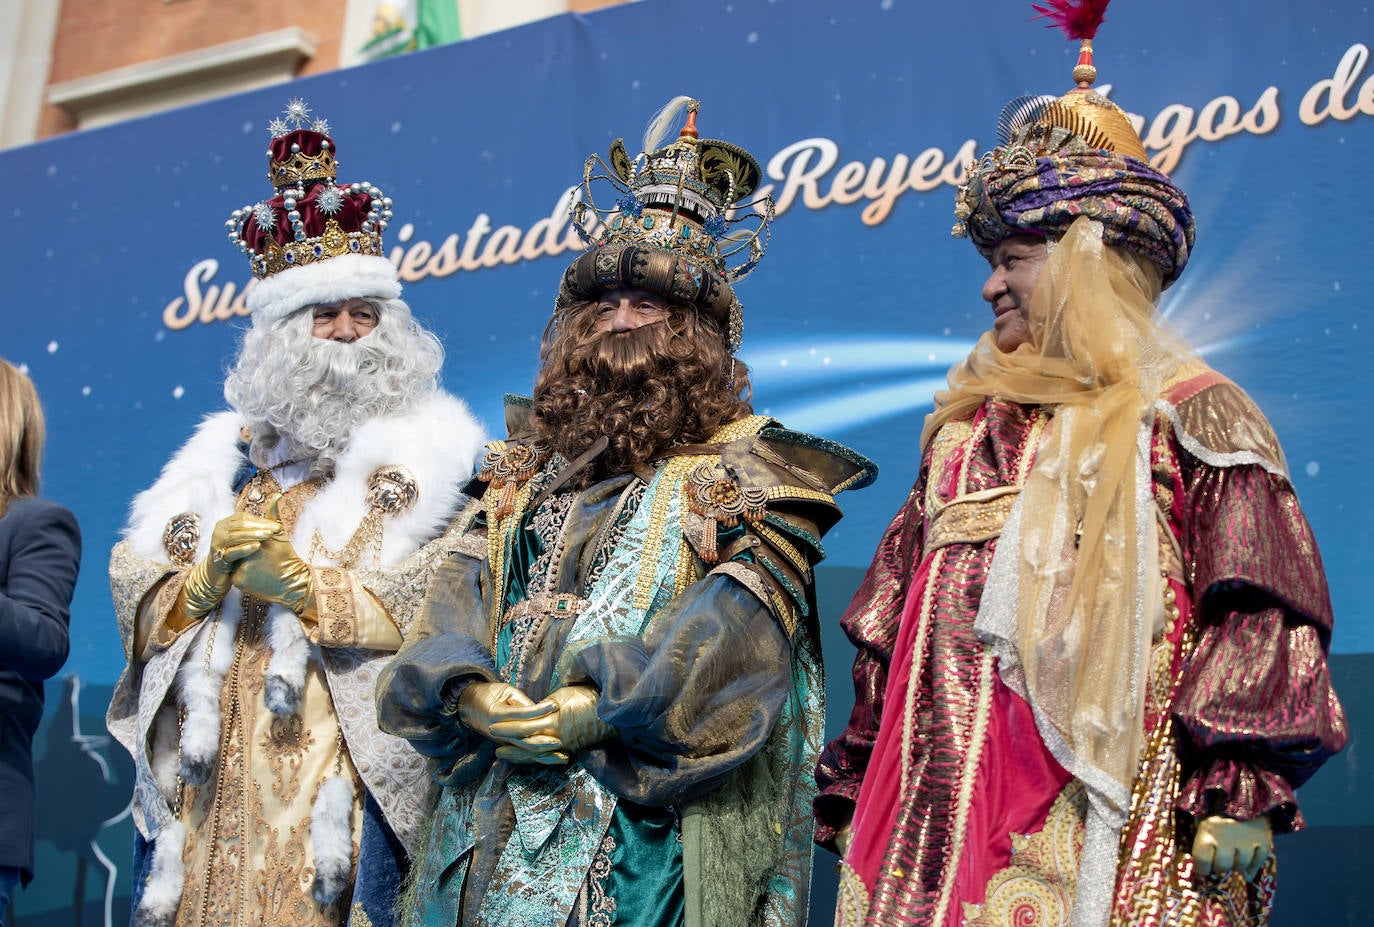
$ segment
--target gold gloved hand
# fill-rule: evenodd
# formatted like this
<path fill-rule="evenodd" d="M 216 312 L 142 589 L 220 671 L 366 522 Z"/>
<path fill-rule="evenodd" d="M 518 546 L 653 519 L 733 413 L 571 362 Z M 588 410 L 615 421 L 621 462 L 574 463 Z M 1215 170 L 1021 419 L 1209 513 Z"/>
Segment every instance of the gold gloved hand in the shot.
<path fill-rule="evenodd" d="M 233 572 L 239 562 L 257 552 L 262 542 L 273 535 L 280 527 L 277 522 L 247 513 L 236 513 L 219 521 L 212 532 L 209 555 L 199 561 L 191 568 L 166 621 L 169 630 L 179 631 L 203 617 L 216 607 L 231 587 Z"/>
<path fill-rule="evenodd" d="M 846 857 L 851 843 L 851 826 L 852 822 L 847 822 L 836 829 L 835 838 L 835 842 L 838 850 L 838 854 L 842 859 Z"/>
<path fill-rule="evenodd" d="M 273 532 L 259 541 L 258 548 L 239 561 L 232 577 L 232 583 L 245 593 L 258 599 L 283 605 L 301 616 L 314 605 L 313 584 L 309 567 L 297 554 L 277 516 L 277 505 L 280 493 L 268 500 L 262 521 L 274 526 Z"/>
<path fill-rule="evenodd" d="M 488 737 L 501 744 L 496 751 L 496 757 L 515 763 L 545 765 L 567 765 L 571 760 L 571 753 L 565 749 L 557 735 L 558 703 L 546 699 L 538 703 L 533 703 L 507 713 L 506 718 L 493 722 Z"/>
<path fill-rule="evenodd" d="M 1195 877 L 1200 880 L 1210 878 L 1221 878 L 1233 871 L 1240 871 L 1247 881 L 1252 881 L 1271 856 L 1273 851 L 1271 823 L 1266 815 L 1247 822 L 1217 815 L 1205 818 L 1199 823 L 1192 847 Z"/>
<path fill-rule="evenodd" d="M 515 762 L 530 762 L 550 765 L 568 761 L 572 753 L 606 739 L 615 733 L 615 729 L 600 719 L 597 710 L 600 692 L 592 686 L 575 685 L 558 688 L 542 701 L 527 709 L 523 718 L 499 722 L 492 726 L 492 734 L 510 745 L 498 749 L 497 756 Z"/>
<path fill-rule="evenodd" d="M 584 685 L 572 685 L 555 690 L 547 699 L 558 704 L 558 737 L 566 751 L 577 751 L 615 735 L 615 729 L 600 719 L 597 709 L 601 693 L 595 687 Z"/>
<path fill-rule="evenodd" d="M 471 682 L 464 688 L 457 704 L 457 715 L 462 724 L 485 738 L 502 743 L 507 742 L 492 733 L 492 725 L 513 716 L 526 717 L 525 712 L 534 705 L 533 701 L 516 687 L 505 683 Z"/>

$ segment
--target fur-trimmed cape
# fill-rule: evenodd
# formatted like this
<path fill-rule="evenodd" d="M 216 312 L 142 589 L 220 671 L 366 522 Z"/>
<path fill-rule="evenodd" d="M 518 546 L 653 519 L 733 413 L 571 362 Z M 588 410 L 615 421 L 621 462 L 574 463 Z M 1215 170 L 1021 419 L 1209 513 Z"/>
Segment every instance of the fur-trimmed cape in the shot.
<path fill-rule="evenodd" d="M 303 511 L 294 531 L 293 542 L 303 554 L 317 529 L 326 547 L 336 549 L 345 545 L 367 511 L 365 493 L 368 477 L 381 466 L 399 464 L 407 469 L 420 487 L 416 503 L 409 511 L 387 518 L 381 557 L 383 565 L 394 566 L 427 541 L 441 534 L 462 499 L 461 487 L 473 471 L 485 439 L 482 428 L 461 400 L 445 392 L 435 392 L 415 409 L 402 415 L 368 421 L 354 429 L 347 449 L 337 462 L 335 476 Z M 236 412 L 228 411 L 208 416 L 185 445 L 172 457 L 152 487 L 135 497 L 124 535 L 138 557 L 166 561 L 162 538 L 168 520 L 183 511 L 201 515 L 201 535 L 195 557 L 208 556 L 212 525 L 235 510 L 234 477 L 243 461 L 239 448 L 244 421 Z"/>
<path fill-rule="evenodd" d="M 413 507 L 385 518 L 379 563 L 367 571 L 368 579 L 397 579 L 400 587 L 425 558 L 416 553 L 440 541 L 450 520 L 465 499 L 460 489 L 471 475 L 484 443 L 483 429 L 460 399 L 438 390 L 405 414 L 371 420 L 356 428 L 330 482 L 303 508 L 291 538 L 301 556 L 306 556 L 316 532 L 327 549 L 343 548 L 367 512 L 367 480 L 380 466 L 401 465 L 412 475 L 419 490 Z M 235 411 L 208 416 L 185 445 L 170 460 L 153 486 L 135 498 L 124 537 L 112 555 L 111 576 L 117 614 L 127 651 L 139 601 L 154 583 L 174 570 L 161 538 L 170 518 L 191 511 L 201 518 L 196 558 L 207 556 L 214 523 L 235 511 L 234 479 L 244 461 L 241 432 L 245 423 Z M 424 761 L 404 740 L 384 734 L 376 726 L 374 678 L 391 655 L 356 649 L 322 649 L 321 658 L 350 755 L 366 787 L 381 808 L 389 825 L 409 851 L 415 851 L 430 803 L 432 787 Z M 175 714 L 156 725 L 158 714 L 168 710 L 178 670 L 198 634 L 188 633 L 141 665 L 136 654 L 117 685 L 107 720 L 111 732 L 134 755 L 136 770 L 134 821 L 145 838 L 152 840 L 172 819 L 169 803 L 176 776 L 176 742 L 154 742 L 154 729 L 175 725 Z M 404 632 L 414 611 L 402 615 L 384 593 L 374 588 Z M 236 614 L 238 591 L 232 589 L 225 601 L 225 614 Z"/>

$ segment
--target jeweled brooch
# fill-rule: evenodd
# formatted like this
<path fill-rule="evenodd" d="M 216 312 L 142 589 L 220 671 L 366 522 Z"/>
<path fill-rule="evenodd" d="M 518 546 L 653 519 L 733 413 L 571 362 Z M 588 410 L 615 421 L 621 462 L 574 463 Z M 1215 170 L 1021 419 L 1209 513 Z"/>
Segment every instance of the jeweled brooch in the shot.
<path fill-rule="evenodd" d="M 514 510 L 515 497 L 520 489 L 539 469 L 548 458 L 548 452 L 539 444 L 510 443 L 501 448 L 488 449 L 477 477 L 501 492 L 494 514 L 498 520 L 509 516 Z"/>
<path fill-rule="evenodd" d="M 740 521 L 757 522 L 766 514 L 767 491 L 761 488 L 742 488 L 723 466 L 705 461 L 692 468 L 688 475 L 688 500 L 691 511 L 707 521 L 699 545 L 699 553 L 706 562 L 715 563 L 718 559 L 716 536 L 719 527 L 735 527 Z"/>
<path fill-rule="evenodd" d="M 200 516 L 193 512 L 184 512 L 173 517 L 168 521 L 162 536 L 162 544 L 172 563 L 185 567 L 194 563 L 196 551 L 200 537 Z"/>

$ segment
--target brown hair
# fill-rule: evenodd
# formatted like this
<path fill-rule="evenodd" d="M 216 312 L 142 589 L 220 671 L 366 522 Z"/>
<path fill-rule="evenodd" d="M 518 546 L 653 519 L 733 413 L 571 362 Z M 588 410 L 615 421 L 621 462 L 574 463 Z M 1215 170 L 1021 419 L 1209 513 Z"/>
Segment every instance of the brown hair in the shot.
<path fill-rule="evenodd" d="M 553 318 L 545 332 L 541 353 L 543 362 L 534 393 L 534 426 L 537 439 L 570 459 L 585 451 L 599 436 L 606 435 L 610 446 L 578 482 L 584 485 L 595 479 L 626 472 L 650 461 L 672 445 L 704 442 L 721 426 L 752 413 L 747 366 L 730 356 L 723 334 L 713 320 L 683 307 L 671 307 L 668 319 L 627 332 L 595 332 L 596 302 L 589 302 L 573 307 Z"/>
<path fill-rule="evenodd" d="M 44 415 L 37 395 L 30 378 L 4 360 L 0 360 L 0 511 L 7 507 L 12 498 L 36 495 L 39 489 L 41 464 L 45 435 Z"/>

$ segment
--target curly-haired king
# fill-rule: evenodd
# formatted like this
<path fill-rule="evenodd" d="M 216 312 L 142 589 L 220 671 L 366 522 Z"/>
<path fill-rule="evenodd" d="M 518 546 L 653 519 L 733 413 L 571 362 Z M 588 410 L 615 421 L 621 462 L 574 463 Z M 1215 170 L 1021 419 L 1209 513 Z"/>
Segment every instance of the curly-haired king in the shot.
<path fill-rule="evenodd" d="M 509 395 L 504 406 L 508 438 L 489 443 L 467 507 L 449 531 L 456 547 L 427 590 L 422 623 L 378 680 L 380 725 L 432 759 L 435 780 L 445 788 L 420 870 L 400 905 L 408 924 L 591 924 L 611 911 L 620 927 L 684 927 L 695 922 L 759 927 L 804 924 L 811 855 L 810 782 L 824 720 L 814 577 L 823 535 L 841 516 L 833 495 L 872 481 L 874 465 L 838 444 L 790 430 L 751 409 L 748 369 L 736 357 L 744 321 L 722 247 L 744 247 L 746 265 L 762 253 L 754 238 L 725 240 L 726 214 L 754 186 L 758 167 L 743 149 L 696 135 L 696 102 L 681 97 L 651 121 L 642 157 L 632 163 L 620 141 L 611 148 L 620 210 L 566 269 L 542 344 L 533 399 Z M 663 140 L 683 106 L 689 115 L 675 142 Z"/>
<path fill-rule="evenodd" d="M 604 434 L 610 446 L 582 477 L 583 485 L 614 473 L 630 472 L 656 458 L 670 445 L 702 442 L 724 424 L 752 414 L 747 365 L 729 354 L 724 334 L 712 318 L 679 306 L 670 308 L 665 324 L 648 325 L 628 331 L 596 331 L 598 303 L 588 300 L 552 320 L 546 332 L 541 352 L 543 363 L 534 392 L 533 424 L 538 441 L 569 459 L 574 459 Z"/>

